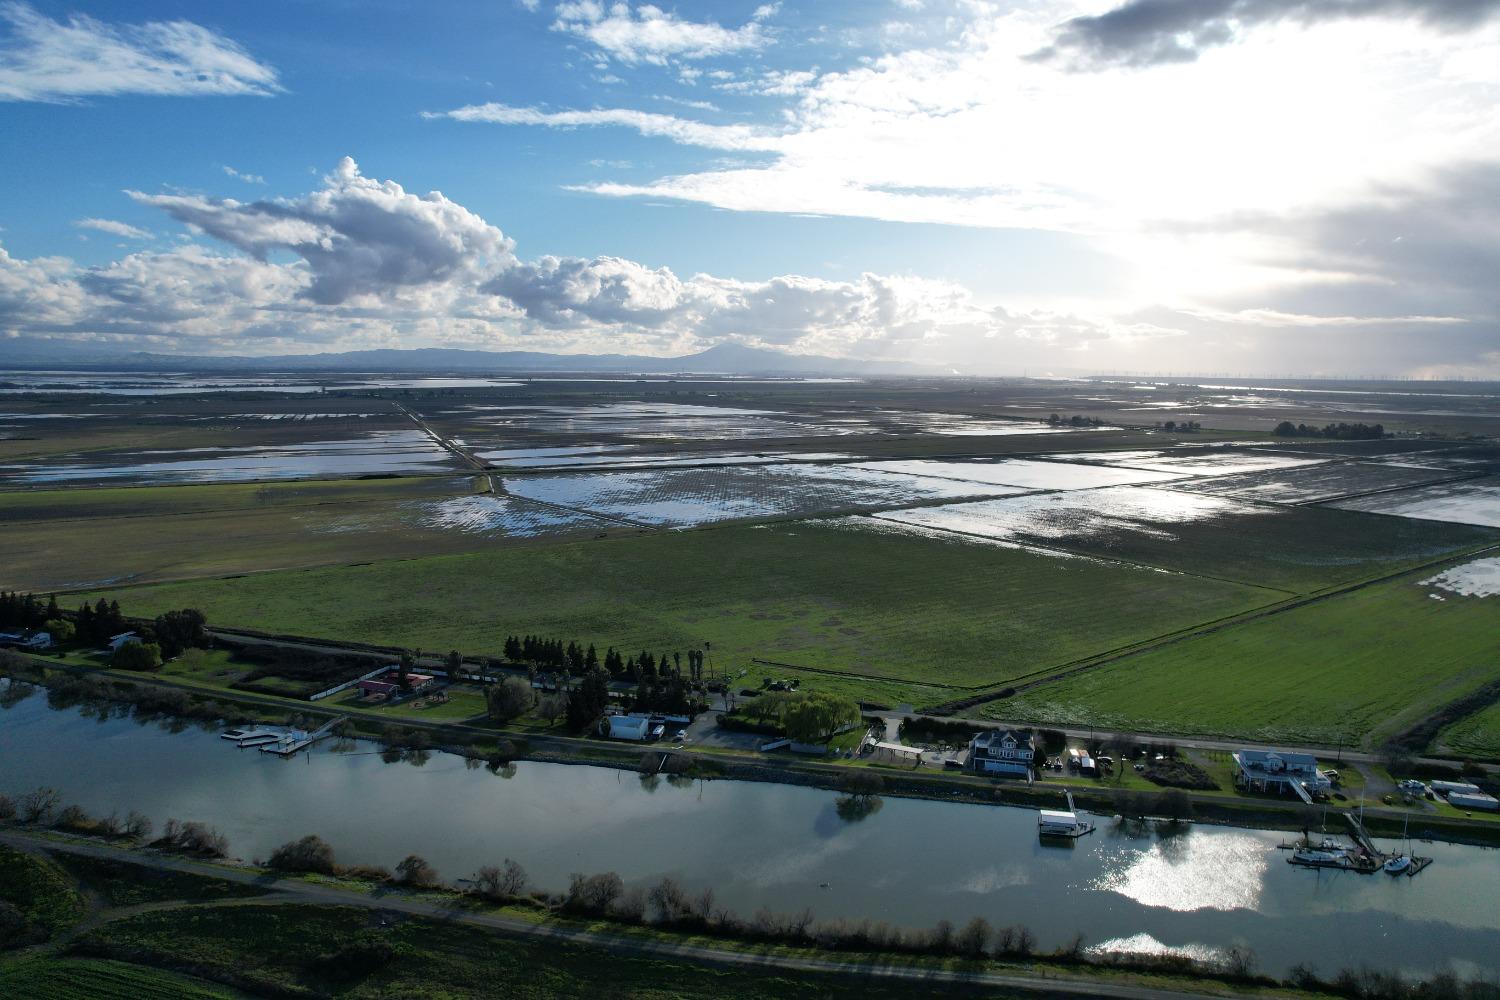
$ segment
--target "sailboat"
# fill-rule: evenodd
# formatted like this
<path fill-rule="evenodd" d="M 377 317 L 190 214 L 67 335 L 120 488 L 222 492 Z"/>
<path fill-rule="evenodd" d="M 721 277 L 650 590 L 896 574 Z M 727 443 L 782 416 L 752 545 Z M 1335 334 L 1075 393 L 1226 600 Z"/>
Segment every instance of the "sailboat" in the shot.
<path fill-rule="evenodd" d="M 1410 847 L 1408 835 L 1409 813 L 1404 817 L 1403 830 L 1403 839 L 1408 847 L 1406 853 L 1398 853 L 1386 859 L 1382 867 L 1386 873 L 1394 876 L 1406 873 L 1411 866 Z"/>

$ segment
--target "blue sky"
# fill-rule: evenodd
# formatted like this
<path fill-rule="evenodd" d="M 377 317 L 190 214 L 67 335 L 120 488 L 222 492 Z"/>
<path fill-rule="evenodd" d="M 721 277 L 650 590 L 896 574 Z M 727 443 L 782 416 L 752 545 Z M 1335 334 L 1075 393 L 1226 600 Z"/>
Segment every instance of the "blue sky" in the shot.
<path fill-rule="evenodd" d="M 872 0 L 862 3 L 320 2 L 0 3 L 0 343 L 72 342 L 185 353 L 284 353 L 397 345 L 675 354 L 731 341 L 803 352 L 920 360 L 967 371 L 1110 370 L 1459 375 L 1500 374 L 1500 308 L 1491 276 L 1500 260 L 1499 0 L 1354 0 L 1341 6 L 1285 0 Z"/>

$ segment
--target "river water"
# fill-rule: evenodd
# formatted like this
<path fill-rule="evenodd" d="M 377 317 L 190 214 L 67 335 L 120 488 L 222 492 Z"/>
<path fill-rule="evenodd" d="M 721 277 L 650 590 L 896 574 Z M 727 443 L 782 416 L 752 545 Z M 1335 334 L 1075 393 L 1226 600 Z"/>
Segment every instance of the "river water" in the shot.
<path fill-rule="evenodd" d="M 560 891 L 571 872 L 617 871 L 630 885 L 672 875 L 693 889 L 712 886 L 718 903 L 747 917 L 762 906 L 783 913 L 810 907 L 819 920 L 868 917 L 915 928 L 982 915 L 996 925 L 1026 923 L 1048 949 L 1082 934 L 1088 946 L 1112 950 L 1174 950 L 1207 958 L 1236 945 L 1254 950 L 1262 970 L 1277 975 L 1302 962 L 1329 976 L 1343 966 L 1500 976 L 1500 852 L 1456 845 L 1420 844 L 1436 863 L 1416 878 L 1309 871 L 1286 864 L 1280 833 L 1214 826 L 1122 826 L 1104 817 L 1099 830 L 1068 848 L 1039 844 L 1031 810 L 891 798 L 860 820 L 840 815 L 838 794 L 818 789 L 754 782 L 664 780 L 606 768 L 522 762 L 496 773 L 438 752 L 421 765 L 385 762 L 367 743 L 339 753 L 329 743 L 291 760 L 240 749 L 197 727 L 179 731 L 118 717 L 100 719 L 76 708 L 53 709 L 39 692 L 0 709 L 0 792 L 12 794 L 48 784 L 93 814 L 139 809 L 159 824 L 168 817 L 206 821 L 226 834 L 234 855 L 257 859 L 292 838 L 314 832 L 333 844 L 341 862 L 393 865 L 410 852 L 422 855 L 449 879 L 510 857 L 523 864 L 537 887 Z"/>

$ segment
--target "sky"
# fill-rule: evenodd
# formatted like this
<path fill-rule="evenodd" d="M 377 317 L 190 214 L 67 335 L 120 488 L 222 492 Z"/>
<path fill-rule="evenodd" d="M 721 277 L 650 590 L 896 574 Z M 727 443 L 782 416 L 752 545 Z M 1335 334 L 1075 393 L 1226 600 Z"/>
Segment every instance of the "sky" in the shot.
<path fill-rule="evenodd" d="M 0 2 L 0 359 L 23 348 L 255 355 L 420 347 L 678 355 L 730 343 L 808 354 L 901 361 L 971 374 L 1107 372 L 1500 378 L 1500 0 L 901 0 L 661 3 L 525 0 L 255 0 L 107 3 Z"/>

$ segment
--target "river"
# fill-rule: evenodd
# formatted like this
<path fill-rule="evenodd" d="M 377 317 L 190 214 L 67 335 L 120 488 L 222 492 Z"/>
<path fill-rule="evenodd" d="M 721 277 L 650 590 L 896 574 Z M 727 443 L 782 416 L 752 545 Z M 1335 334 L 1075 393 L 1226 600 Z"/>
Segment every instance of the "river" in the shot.
<path fill-rule="evenodd" d="M 810 907 L 819 920 L 868 917 L 914 928 L 981 915 L 997 926 L 1025 923 L 1048 949 L 1082 934 L 1087 946 L 1109 950 L 1165 950 L 1212 958 L 1233 945 L 1253 949 L 1262 971 L 1278 975 L 1303 962 L 1328 977 L 1344 966 L 1496 977 L 1500 965 L 1500 853 L 1447 843 L 1419 845 L 1436 863 L 1416 878 L 1310 871 L 1286 864 L 1281 833 L 1215 826 L 1118 824 L 1103 817 L 1099 830 L 1069 848 L 1039 844 L 1030 809 L 889 798 L 861 820 L 841 817 L 838 794 L 818 789 L 756 782 L 669 780 L 606 768 L 523 762 L 496 773 L 438 752 L 421 764 L 387 762 L 367 743 L 339 753 L 329 741 L 293 760 L 237 748 L 210 733 L 49 706 L 45 692 L 0 702 L 0 792 L 13 795 L 46 784 L 94 815 L 137 808 L 159 824 L 168 817 L 205 821 L 225 833 L 236 856 L 261 859 L 286 840 L 314 832 L 333 844 L 341 862 L 392 866 L 410 852 L 423 856 L 449 879 L 510 857 L 524 865 L 536 886 L 560 891 L 571 873 L 614 871 L 638 886 L 669 874 L 693 889 L 712 886 L 718 903 L 747 917 L 762 907 L 786 913 Z"/>

